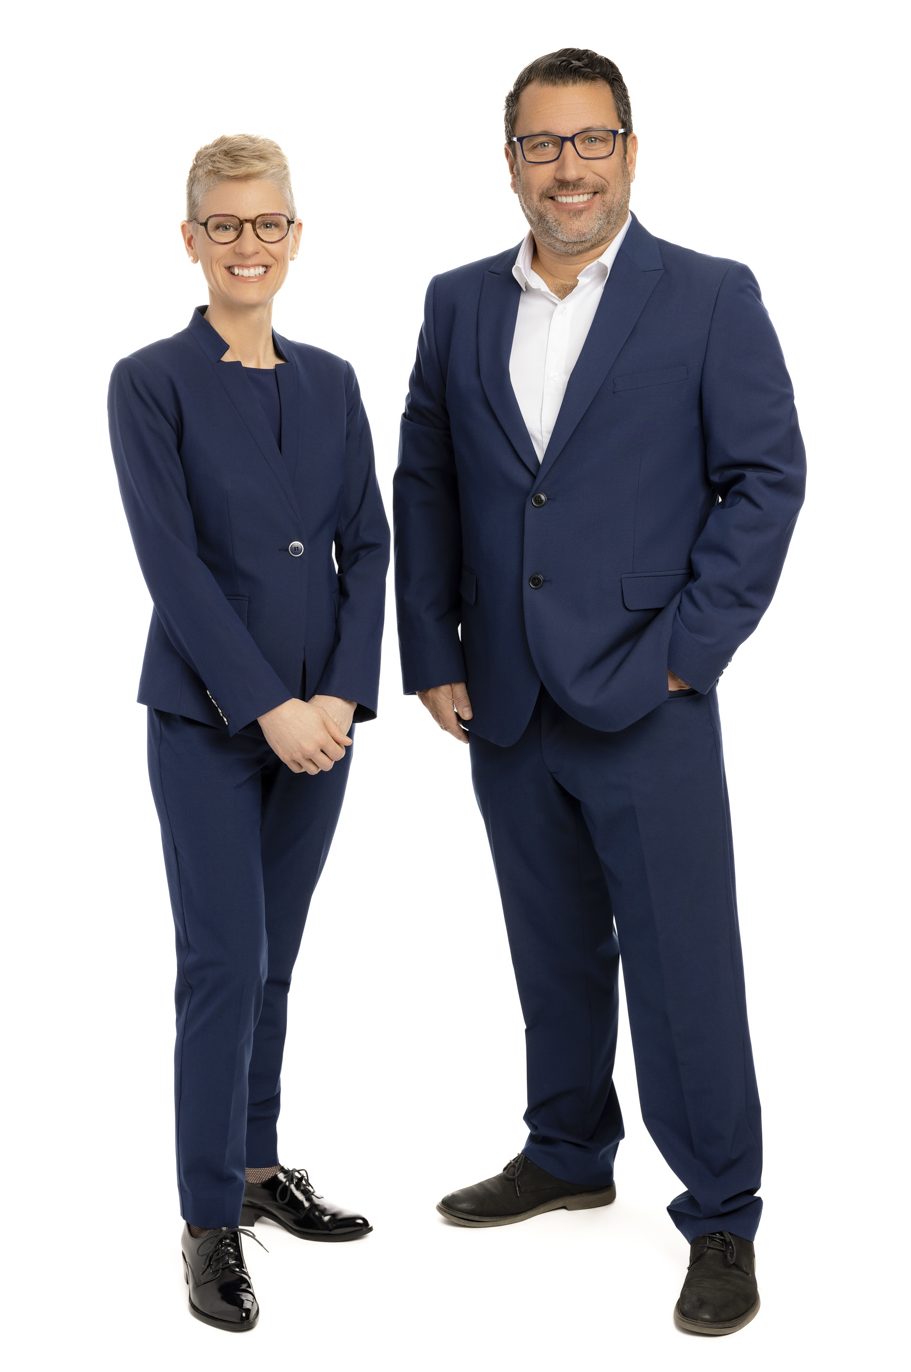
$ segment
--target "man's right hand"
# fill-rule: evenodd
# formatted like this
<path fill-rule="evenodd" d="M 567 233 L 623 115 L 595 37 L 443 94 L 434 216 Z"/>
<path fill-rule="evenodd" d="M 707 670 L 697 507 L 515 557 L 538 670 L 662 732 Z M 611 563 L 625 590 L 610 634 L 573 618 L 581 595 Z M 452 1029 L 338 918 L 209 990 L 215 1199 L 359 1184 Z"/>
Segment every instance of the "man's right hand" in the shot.
<path fill-rule="evenodd" d="M 472 719 L 472 710 L 465 682 L 457 682 L 417 691 L 417 695 L 441 728 L 465 743 L 469 742 L 468 731 L 460 721 Z"/>
<path fill-rule="evenodd" d="M 345 756 L 345 750 L 353 741 L 324 709 L 297 698 L 291 698 L 257 718 L 268 744 L 284 763 L 294 772 L 305 772 L 311 775 L 329 771 L 336 761 Z"/>

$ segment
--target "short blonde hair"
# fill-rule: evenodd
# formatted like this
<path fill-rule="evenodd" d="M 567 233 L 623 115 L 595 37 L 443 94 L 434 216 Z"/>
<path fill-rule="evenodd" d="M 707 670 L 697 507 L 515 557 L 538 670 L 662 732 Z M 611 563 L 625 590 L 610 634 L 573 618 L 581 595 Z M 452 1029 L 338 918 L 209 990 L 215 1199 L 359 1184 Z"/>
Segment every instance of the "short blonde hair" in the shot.
<path fill-rule="evenodd" d="M 294 202 L 287 159 L 278 144 L 270 139 L 251 135 L 240 134 L 222 136 L 197 150 L 186 182 L 187 220 L 197 219 L 202 200 L 209 190 L 223 180 L 246 178 L 265 178 L 277 183 L 287 198 L 288 210 L 293 220 L 297 217 Z"/>

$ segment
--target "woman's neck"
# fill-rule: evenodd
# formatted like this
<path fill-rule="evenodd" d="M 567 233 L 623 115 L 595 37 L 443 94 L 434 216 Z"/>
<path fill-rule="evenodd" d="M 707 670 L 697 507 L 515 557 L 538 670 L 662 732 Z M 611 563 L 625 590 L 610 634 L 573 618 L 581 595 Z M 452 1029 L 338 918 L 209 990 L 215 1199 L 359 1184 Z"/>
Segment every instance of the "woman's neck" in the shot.
<path fill-rule="evenodd" d="M 259 308 L 233 311 L 210 301 L 204 316 L 216 331 L 228 343 L 228 350 L 220 360 L 226 362 L 235 361 L 249 367 L 267 368 L 282 361 L 277 355 L 272 343 L 271 301 Z"/>

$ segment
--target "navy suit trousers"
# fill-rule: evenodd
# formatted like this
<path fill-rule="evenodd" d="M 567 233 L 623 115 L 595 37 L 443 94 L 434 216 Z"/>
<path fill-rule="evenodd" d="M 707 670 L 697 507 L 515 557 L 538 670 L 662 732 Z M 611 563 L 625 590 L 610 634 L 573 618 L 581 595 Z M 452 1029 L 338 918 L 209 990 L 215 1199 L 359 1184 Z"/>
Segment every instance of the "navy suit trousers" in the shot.
<path fill-rule="evenodd" d="M 329 772 L 312 775 L 292 772 L 261 737 L 233 734 L 182 716 L 148 707 L 148 761 L 151 786 L 159 818 L 176 938 L 175 1122 L 178 1188 L 182 1217 L 198 1227 L 237 1226 L 242 1204 L 245 1168 L 277 1163 L 277 1124 L 289 985 L 312 895 L 326 859 L 338 819 L 350 766 L 351 746 Z"/>
<path fill-rule="evenodd" d="M 687 1239 L 723 1228 L 752 1240 L 760 1217 L 761 1121 L 749 1033 L 736 902 L 732 837 L 716 690 L 676 692 L 632 725 L 614 732 L 593 730 L 566 714 L 542 688 L 529 725 L 516 743 L 503 747 L 470 735 L 472 778 L 493 855 L 526 1031 L 528 1101 L 526 1155 L 558 1178 L 604 1187 L 613 1180 L 615 1154 L 625 1131 L 613 1076 L 618 1016 L 618 967 L 622 967 L 643 1120 L 667 1163 L 687 1189 L 667 1206 L 671 1218 Z"/>

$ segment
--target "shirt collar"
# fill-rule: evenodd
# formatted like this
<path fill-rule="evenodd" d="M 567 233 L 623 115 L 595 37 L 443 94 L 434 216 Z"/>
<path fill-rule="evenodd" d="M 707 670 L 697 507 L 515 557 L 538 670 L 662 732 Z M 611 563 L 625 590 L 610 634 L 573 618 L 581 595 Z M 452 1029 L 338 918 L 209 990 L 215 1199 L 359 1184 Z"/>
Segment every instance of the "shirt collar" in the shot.
<path fill-rule="evenodd" d="M 550 295 L 549 288 L 531 267 L 534 250 L 534 238 L 530 228 L 521 246 L 511 272 L 524 292 L 529 288 L 546 291 Z M 579 275 L 580 281 L 596 278 L 606 280 L 624 238 L 631 222 L 631 215 L 628 211 L 627 218 L 622 228 L 599 257 L 587 265 Z"/>

